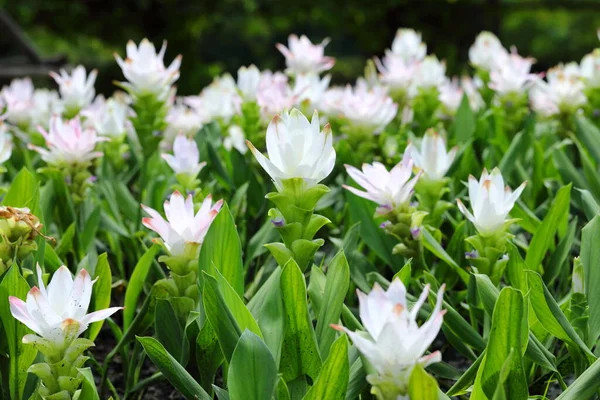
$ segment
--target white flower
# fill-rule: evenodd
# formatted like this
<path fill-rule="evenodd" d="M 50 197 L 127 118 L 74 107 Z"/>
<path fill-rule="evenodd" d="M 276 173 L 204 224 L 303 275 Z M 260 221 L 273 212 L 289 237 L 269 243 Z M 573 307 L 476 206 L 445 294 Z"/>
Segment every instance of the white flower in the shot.
<path fill-rule="evenodd" d="M 181 62 L 181 55 L 177 56 L 167 69 L 165 67 L 163 58 L 166 50 L 166 41 L 164 42 L 158 54 L 153 44 L 146 39 L 143 39 L 138 48 L 133 41 L 128 41 L 126 49 L 127 57 L 124 61 L 117 53 L 115 57 L 128 83 L 123 83 L 123 86 L 138 96 L 147 95 L 156 95 L 159 99 L 164 100 L 167 96 L 172 84 L 179 78 L 179 69 Z"/>
<path fill-rule="evenodd" d="M 8 130 L 9 127 L 4 123 L 0 120 L 0 164 L 2 164 L 9 160 L 12 154 L 13 144 L 11 135 Z"/>
<path fill-rule="evenodd" d="M 493 33 L 485 31 L 481 31 L 477 37 L 474 43 L 469 50 L 469 60 L 474 67 L 487 71 L 494 69 L 508 57 L 508 52 L 502 45 L 500 41 Z"/>
<path fill-rule="evenodd" d="M 374 60 L 381 75 L 380 80 L 385 86 L 389 87 L 391 91 L 404 94 L 410 87 L 419 66 L 419 62 L 413 61 L 406 61 L 403 57 L 392 52 L 390 50 L 386 50 L 386 55 L 382 60 L 376 59 Z"/>
<path fill-rule="evenodd" d="M 245 101 L 253 101 L 256 99 L 256 95 L 261 78 L 261 74 L 259 70 L 255 65 L 252 65 L 248 67 L 243 66 L 238 69 L 238 74 L 237 85 Z"/>
<path fill-rule="evenodd" d="M 391 49 L 393 53 L 398 55 L 406 61 L 420 61 L 425 58 L 427 49 L 426 44 L 422 42 L 421 34 L 412 29 L 401 28 L 397 30 Z"/>
<path fill-rule="evenodd" d="M 243 155 L 249 150 L 246 144 L 245 136 L 242 128 L 237 125 L 231 125 L 227 130 L 228 135 L 223 139 L 223 145 L 229 152 L 234 148 Z"/>
<path fill-rule="evenodd" d="M 314 45 L 304 34 L 299 38 L 293 34 L 288 37 L 288 47 L 282 44 L 277 44 L 276 47 L 286 58 L 287 71 L 293 75 L 300 74 L 318 74 L 323 71 L 331 69 L 335 63 L 335 58 L 324 56 L 324 48 L 328 43 L 328 39 L 323 40 L 320 44 Z"/>
<path fill-rule="evenodd" d="M 329 74 L 321 79 L 318 75 L 309 74 L 297 75 L 295 81 L 294 93 L 296 94 L 298 103 L 306 101 L 311 107 L 316 108 L 329 86 L 331 77 Z"/>
<path fill-rule="evenodd" d="M 32 111 L 35 105 L 34 102 L 34 87 L 30 78 L 26 78 L 22 79 L 14 79 L 9 86 L 5 86 L 2 90 L 1 94 L 6 106 L 6 118 L 11 123 L 21 127 L 30 124 Z"/>
<path fill-rule="evenodd" d="M 490 82 L 489 87 L 501 95 L 505 95 L 511 93 L 519 93 L 525 90 L 538 78 L 536 74 L 531 74 L 530 71 L 535 59 L 529 57 L 525 58 L 518 55 L 515 48 L 513 48 L 511 54 L 494 68 L 490 74 Z"/>
<path fill-rule="evenodd" d="M 218 213 L 224 201 L 220 200 L 213 205 L 211 195 L 206 197 L 197 213 L 194 216 L 194 206 L 191 193 L 186 199 L 177 191 L 171 195 L 170 200 L 165 201 L 164 208 L 167 220 L 166 220 L 155 210 L 149 207 L 142 205 L 142 209 L 151 216 L 142 219 L 143 225 L 159 234 L 163 240 L 166 247 L 172 256 L 182 256 L 185 250 L 186 244 L 198 245 L 202 243 L 212 222 Z"/>
<path fill-rule="evenodd" d="M 133 130 L 133 126 L 128 118 L 132 112 L 125 98 L 117 96 L 105 100 L 103 96 L 99 95 L 92 104 L 82 111 L 81 114 L 86 117 L 86 125 L 92 127 L 99 135 L 109 137 L 119 137 Z"/>
<path fill-rule="evenodd" d="M 298 97 L 289 86 L 287 76 L 279 72 L 272 73 L 271 71 L 266 71 L 262 74 L 257 94 L 257 103 L 260 107 L 263 118 L 267 120 L 278 114 L 290 109 L 297 103 Z"/>
<path fill-rule="evenodd" d="M 504 187 L 504 180 L 498 168 L 495 168 L 490 175 L 484 168 L 480 181 L 471 175 L 469 176 L 468 185 L 469 198 L 473 212 L 472 214 L 464 205 L 460 199 L 457 199 L 459 209 L 475 226 L 479 233 L 485 236 L 490 236 L 504 229 L 506 218 L 528 182 L 523 183 L 513 192 L 508 186 Z"/>
<path fill-rule="evenodd" d="M 362 165 L 362 171 L 350 165 L 345 165 L 347 171 L 351 178 L 364 189 L 364 191 L 345 185 L 344 188 L 359 196 L 377 203 L 381 208 L 380 212 L 384 213 L 409 203 L 416 184 L 421 174 L 421 171 L 411 179 L 413 169 L 414 161 L 407 157 L 400 162 L 388 172 L 384 165 L 378 162 L 371 164 L 366 163 Z"/>
<path fill-rule="evenodd" d="M 414 160 L 414 165 L 423 171 L 425 178 L 435 181 L 443 179 L 453 162 L 458 150 L 456 146 L 449 151 L 446 150 L 446 143 L 443 137 L 433 129 L 429 129 L 425 134 L 421 142 L 420 151 L 416 146 L 411 143 L 406 148 L 404 156 Z"/>
<path fill-rule="evenodd" d="M 584 56 L 581 62 L 580 67 L 582 77 L 584 78 L 587 84 L 591 87 L 596 88 L 600 87 L 600 48 Z"/>
<path fill-rule="evenodd" d="M 473 110 L 477 110 L 483 106 L 483 101 L 471 78 L 467 77 L 464 77 L 459 81 L 456 77 L 451 80 L 446 80 L 442 85 L 438 87 L 439 93 L 439 97 L 438 97 L 444 108 L 444 112 L 451 116 L 455 114 L 459 107 L 465 94 L 467 95 L 470 107 Z"/>
<path fill-rule="evenodd" d="M 564 112 L 568 113 L 574 111 L 587 103 L 587 99 L 584 93 L 585 85 L 581 77 L 579 67 L 576 63 L 570 63 L 566 65 L 560 65 L 549 70 L 547 74 L 547 82 L 539 80 L 531 91 L 530 96 L 532 107 L 534 110 L 545 116 L 555 115 Z"/>
<path fill-rule="evenodd" d="M 54 79 L 59 86 L 59 90 L 62 102 L 66 109 L 71 110 L 78 111 L 91 103 L 94 98 L 95 92 L 94 86 L 97 74 L 97 70 L 92 70 L 86 77 L 86 71 L 84 67 L 80 65 L 73 69 L 71 76 L 65 69 L 60 69 L 60 75 L 53 71 L 49 75 Z"/>
<path fill-rule="evenodd" d="M 407 292 L 405 287 L 400 279 L 396 278 L 386 292 L 376 283 L 368 295 L 358 291 L 360 317 L 368 335 L 351 331 L 343 327 L 333 326 L 347 333 L 357 348 L 372 364 L 378 375 L 375 381 L 382 384 L 395 386 L 401 394 L 405 394 L 413 367 L 420 363 L 424 368 L 430 364 L 441 361 L 441 355 L 439 351 L 424 355 L 437 336 L 442 326 L 445 310 L 442 311 L 444 284 L 437 293 L 436 304 L 428 320 L 419 327 L 417 320 L 418 312 L 426 301 L 429 294 L 430 286 L 426 285 L 422 293 L 415 304 L 410 308 L 406 298 Z"/>
<path fill-rule="evenodd" d="M 238 93 L 236 83 L 230 75 L 227 74 L 223 76 L 215 78 L 211 84 L 203 89 L 199 96 L 189 96 L 184 98 L 184 103 L 191 107 L 200 115 L 203 122 L 208 123 L 220 119 L 227 123 L 235 115 L 240 114 L 242 100 Z"/>
<path fill-rule="evenodd" d="M 379 133 L 393 120 L 396 115 L 398 110 L 398 106 L 387 94 L 383 88 L 378 88 L 368 89 L 366 82 L 363 80 L 359 80 L 354 88 L 347 86 L 340 100 L 339 106 L 339 110 L 344 118 L 348 121 L 350 125 L 359 128 L 369 130 L 374 133 Z"/>
<path fill-rule="evenodd" d="M 198 147 L 194 139 L 186 137 L 184 134 L 180 134 L 175 138 L 173 146 L 173 155 L 169 154 L 161 154 L 162 158 L 166 161 L 176 174 L 185 174 L 194 179 L 206 164 L 206 162 L 199 162 L 200 159 Z"/>
<path fill-rule="evenodd" d="M 303 178 L 307 189 L 311 188 L 327 177 L 334 168 L 336 154 L 333 147 L 331 130 L 329 124 L 325 125 L 324 129 L 320 132 L 319 119 L 316 110 L 310 122 L 298 109 L 294 109 L 290 112 L 275 116 L 267 128 L 266 143 L 268 159 L 262 154 L 248 141 L 248 146 L 259 163 L 272 178 L 278 191 L 282 190 L 284 180 L 295 178 Z"/>
<path fill-rule="evenodd" d="M 33 97 L 34 106 L 30 113 L 31 115 L 31 126 L 41 126 L 46 129 L 48 128 L 51 117 L 56 114 L 61 115 L 64 110 L 64 107 L 57 92 L 53 90 L 43 89 L 35 89 Z"/>
<path fill-rule="evenodd" d="M 423 61 L 418 64 L 409 89 L 409 93 L 412 97 L 418 94 L 419 90 L 424 89 L 438 88 L 446 82 L 447 78 L 445 74 L 446 70 L 445 62 L 438 60 L 436 56 L 426 56 Z"/>
<path fill-rule="evenodd" d="M 66 346 L 87 329 L 90 323 L 104 320 L 123 307 L 116 307 L 100 310 L 87 314 L 92 294 L 93 282 L 89 274 L 85 269 L 81 269 L 74 280 L 66 266 L 61 266 L 54 274 L 47 288 L 43 284 L 41 268 L 37 265 L 37 271 L 39 288 L 34 286 L 27 295 L 26 302 L 13 296 L 9 296 L 10 309 L 13 316 L 38 335 L 28 334 L 23 337 L 23 343 L 34 343 L 39 342 L 61 347 Z"/>
<path fill-rule="evenodd" d="M 341 87 L 329 87 L 323 94 L 318 105 L 317 109 L 324 114 L 330 117 L 334 118 L 339 117 L 342 112 L 341 106 L 346 90 L 345 88 Z"/>
<path fill-rule="evenodd" d="M 194 137 L 199 130 L 203 127 L 203 119 L 197 110 L 189 107 L 184 104 L 185 100 L 177 102 L 173 105 L 170 108 L 166 118 L 167 126 L 164 132 L 164 140 L 168 143 L 172 143 L 176 136 L 180 134 L 190 137 Z"/>
<path fill-rule="evenodd" d="M 42 148 L 30 144 L 29 148 L 38 152 L 44 161 L 51 165 L 58 166 L 73 166 L 84 165 L 93 159 L 102 156 L 104 153 L 95 151 L 96 143 L 106 140 L 97 135 L 95 130 L 91 128 L 83 128 L 78 117 L 71 120 L 64 120 L 58 116 L 53 116 L 50 123 L 50 128 L 48 132 L 39 126 L 39 130 L 46 140 L 47 149 Z"/>

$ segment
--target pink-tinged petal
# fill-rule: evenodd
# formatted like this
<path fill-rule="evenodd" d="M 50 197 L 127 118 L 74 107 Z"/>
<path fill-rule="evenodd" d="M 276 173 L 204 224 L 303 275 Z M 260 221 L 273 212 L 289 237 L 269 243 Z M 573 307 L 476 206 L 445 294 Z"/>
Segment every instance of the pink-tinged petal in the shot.
<path fill-rule="evenodd" d="M 52 307 L 58 314 L 62 314 L 66 310 L 68 302 L 68 297 L 71 292 L 73 285 L 73 279 L 71 273 L 67 267 L 63 265 L 54 273 L 47 289 L 48 300 Z"/>
<path fill-rule="evenodd" d="M 41 335 L 42 331 L 39 325 L 30 315 L 28 311 L 26 303 L 22 300 L 13 296 L 9 296 L 9 305 L 11 313 L 13 317 L 25 325 L 30 329 L 35 332 Z"/>
<path fill-rule="evenodd" d="M 376 198 L 371 194 L 367 192 L 361 191 L 353 187 L 347 185 L 343 185 L 343 188 L 349 191 L 358 196 L 372 201 L 378 203 L 378 199 Z"/>
<path fill-rule="evenodd" d="M 442 361 L 442 356 L 440 351 L 436 351 L 422 357 L 418 360 L 419 363 L 423 365 L 423 367 L 426 367 L 434 363 L 437 363 Z"/>
<path fill-rule="evenodd" d="M 460 211 L 464 214 L 467 219 L 473 223 L 475 223 L 475 218 L 471 212 L 467 209 L 460 199 L 457 199 L 457 204 Z"/>
<path fill-rule="evenodd" d="M 112 315 L 118 311 L 124 309 L 123 307 L 111 307 L 111 308 L 100 310 L 90 313 L 86 315 L 81 319 L 81 323 L 86 325 L 91 323 L 100 321 L 104 320 Z"/>

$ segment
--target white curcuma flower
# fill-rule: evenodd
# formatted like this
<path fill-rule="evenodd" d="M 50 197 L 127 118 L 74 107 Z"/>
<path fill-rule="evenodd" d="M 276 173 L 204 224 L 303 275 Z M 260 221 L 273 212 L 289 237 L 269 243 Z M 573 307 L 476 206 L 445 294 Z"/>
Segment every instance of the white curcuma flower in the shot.
<path fill-rule="evenodd" d="M 443 137 L 436 131 L 430 129 L 425 134 L 421 142 L 420 150 L 410 142 L 405 151 L 404 156 L 413 160 L 416 167 L 423 171 L 423 178 L 435 181 L 442 180 L 452 164 L 458 150 L 457 146 L 453 147 L 450 151 L 446 151 L 446 143 Z"/>
<path fill-rule="evenodd" d="M 100 135 L 111 138 L 121 137 L 133 129 L 131 122 L 128 118 L 132 112 L 126 100 L 121 96 L 112 97 L 107 100 L 100 94 L 90 105 L 81 112 L 82 116 L 86 117 L 85 125 L 91 127 Z"/>
<path fill-rule="evenodd" d="M 584 56 L 581 62 L 580 67 L 581 74 L 585 81 L 587 85 L 591 87 L 596 88 L 600 87 L 600 48 L 597 48 L 592 52 Z"/>
<path fill-rule="evenodd" d="M 304 179 L 305 189 L 311 189 L 330 174 L 334 167 L 336 155 L 332 141 L 331 127 L 327 123 L 321 132 L 317 112 L 314 113 L 311 122 L 297 109 L 275 116 L 267 128 L 266 143 L 268 158 L 258 151 L 251 143 L 247 142 L 248 146 L 259 163 L 273 180 L 278 191 L 283 190 L 283 180 L 298 178 Z"/>
<path fill-rule="evenodd" d="M 436 56 L 427 56 L 418 64 L 409 89 L 409 96 L 414 97 L 421 90 L 425 90 L 434 88 L 438 88 L 446 82 L 447 78 L 445 74 L 446 70 L 445 62 L 438 60 Z"/>
<path fill-rule="evenodd" d="M 414 187 L 423 172 L 418 172 L 413 178 L 412 175 L 414 161 L 406 157 L 389 171 L 388 171 L 384 165 L 378 162 L 371 164 L 366 163 L 362 165 L 362 171 L 350 165 L 345 165 L 347 171 L 351 178 L 364 189 L 364 191 L 345 185 L 344 188 L 359 196 L 377 203 L 381 207 L 377 212 L 384 213 L 402 206 L 408 205 L 414 191 Z"/>
<path fill-rule="evenodd" d="M 194 137 L 199 130 L 203 127 L 203 118 L 196 109 L 184 105 L 185 99 L 177 102 L 169 108 L 169 111 L 166 117 L 167 127 L 163 133 L 165 142 L 171 144 L 179 134 L 182 134 L 189 137 Z"/>
<path fill-rule="evenodd" d="M 372 133 L 379 133 L 393 120 L 396 115 L 398 110 L 398 106 L 386 92 L 383 88 L 379 87 L 369 89 L 364 80 L 359 80 L 354 88 L 348 85 L 345 90 L 339 102 L 338 108 L 343 118 L 347 120 L 350 126 L 369 131 Z"/>
<path fill-rule="evenodd" d="M 61 115 L 64 110 L 64 106 L 61 101 L 57 91 L 45 89 L 35 89 L 33 97 L 34 106 L 31 112 L 30 123 L 32 127 L 41 126 L 46 129 L 48 128 L 52 115 Z"/>
<path fill-rule="evenodd" d="M 31 122 L 31 116 L 35 107 L 34 96 L 34 87 L 30 78 L 26 78 L 24 79 L 14 79 L 9 86 L 5 86 L 2 90 L 1 95 L 6 107 L 5 117 L 9 122 L 18 126 L 26 128 Z"/>
<path fill-rule="evenodd" d="M 176 174 L 185 174 L 194 179 L 206 164 L 206 162 L 199 162 L 200 157 L 198 147 L 194 139 L 190 138 L 183 134 L 180 134 L 175 138 L 173 146 L 173 155 L 169 154 L 161 154 L 162 158 L 166 161 Z"/>
<path fill-rule="evenodd" d="M 482 70 L 489 71 L 496 69 L 497 66 L 508 58 L 508 52 L 502 45 L 500 41 L 493 33 L 485 31 L 481 31 L 477 37 L 474 43 L 469 50 L 469 60 L 473 66 Z"/>
<path fill-rule="evenodd" d="M 238 69 L 237 76 L 237 86 L 242 95 L 243 99 L 246 101 L 255 101 L 257 92 L 261 78 L 261 73 L 255 65 L 251 65 L 248 67 L 243 66 Z"/>
<path fill-rule="evenodd" d="M 171 195 L 170 200 L 165 201 L 164 208 L 166 220 L 155 210 L 142 204 L 143 210 L 151 216 L 142 219 L 143 225 L 159 234 L 164 242 L 165 246 L 172 256 L 183 256 L 185 253 L 186 245 L 198 246 L 202 243 L 206 235 L 211 224 L 217 215 L 224 201 L 220 200 L 212 205 L 212 197 L 209 195 L 205 198 L 198 212 L 194 215 L 194 205 L 191 193 L 184 199 L 183 195 L 176 191 Z"/>
<path fill-rule="evenodd" d="M 257 93 L 256 100 L 260 108 L 262 117 L 266 120 L 272 119 L 276 115 L 292 108 L 298 101 L 298 95 L 294 93 L 288 82 L 288 77 L 280 72 L 265 71 L 262 75 Z"/>
<path fill-rule="evenodd" d="M 201 118 L 203 122 L 208 123 L 217 120 L 222 120 L 227 123 L 234 115 L 240 114 L 242 100 L 238 92 L 237 85 L 231 76 L 227 74 L 220 77 L 215 78 L 211 84 L 203 89 L 199 96 L 188 96 L 184 98 L 184 103 L 191 107 Z"/>
<path fill-rule="evenodd" d="M 90 323 L 105 320 L 123 307 L 114 307 L 87 313 L 92 294 L 92 290 L 94 282 L 86 270 L 82 268 L 74 279 L 66 266 L 61 266 L 54 274 L 47 288 L 43 285 L 42 272 L 38 264 L 37 271 L 39 288 L 34 286 L 27 294 L 26 302 L 13 296 L 9 296 L 10 309 L 13 317 L 24 324 L 36 334 L 28 334 L 23 337 L 22 342 L 58 347 L 67 346 L 87 329 Z"/>
<path fill-rule="evenodd" d="M 490 82 L 489 87 L 501 95 L 513 93 L 522 93 L 538 79 L 537 75 L 530 73 L 531 68 L 536 59 L 529 57 L 525 58 L 518 55 L 515 48 L 513 48 L 511 54 L 496 65 L 490 73 Z"/>
<path fill-rule="evenodd" d="M 223 141 L 223 145 L 229 152 L 234 148 L 242 154 L 246 154 L 248 150 L 244 133 L 241 127 L 237 125 L 232 125 L 228 128 L 227 135 Z"/>
<path fill-rule="evenodd" d="M 97 70 L 91 70 L 88 76 L 84 67 L 80 65 L 73 69 L 72 74 L 63 69 L 60 70 L 60 75 L 53 71 L 49 74 L 59 86 L 59 92 L 61 96 L 61 101 L 67 111 L 77 112 L 91 103 L 94 98 L 95 94 L 94 86 L 97 75 Z"/>
<path fill-rule="evenodd" d="M 490 175 L 484 168 L 480 181 L 471 175 L 469 176 L 468 185 L 469 198 L 473 212 L 472 214 L 464 205 L 460 199 L 457 200 L 459 210 L 473 223 L 480 234 L 486 236 L 490 236 L 495 234 L 504 230 L 507 222 L 506 218 L 528 182 L 524 182 L 513 192 L 507 185 L 505 188 L 503 178 L 499 169 L 495 167 Z"/>
<path fill-rule="evenodd" d="M 4 123 L 0 120 L 0 164 L 2 164 L 9 160 L 12 154 L 13 144 L 12 137 L 9 131 L 9 127 Z"/>
<path fill-rule="evenodd" d="M 406 394 L 411 373 L 414 367 L 419 364 L 424 367 L 441 361 L 441 354 L 438 350 L 425 356 L 425 354 L 441 330 L 445 310 L 442 310 L 444 285 L 438 290 L 436 303 L 429 319 L 419 327 L 417 320 L 418 313 L 428 297 L 431 286 L 427 285 L 415 304 L 409 308 L 406 288 L 400 279 L 396 278 L 385 292 L 377 283 L 368 295 L 358 290 L 360 318 L 367 332 L 354 332 L 339 326 L 333 327 L 347 333 L 356 347 L 369 361 L 377 372 L 377 376 L 369 376 L 369 382 L 375 386 L 381 385 L 385 393 L 391 390 L 398 399 L 404 399 Z"/>
<path fill-rule="evenodd" d="M 412 84 L 420 62 L 412 61 L 407 61 L 401 56 L 396 54 L 389 50 L 386 50 L 386 53 L 382 60 L 376 58 L 375 61 L 377 68 L 380 73 L 380 80 L 382 84 L 389 88 L 391 92 L 404 95 L 408 91 Z"/>
<path fill-rule="evenodd" d="M 322 78 L 317 75 L 307 75 L 298 75 L 295 79 L 295 86 L 293 91 L 296 95 L 298 103 L 306 102 L 312 108 L 316 109 L 328 88 L 331 78 L 330 74 Z"/>
<path fill-rule="evenodd" d="M 531 104 L 533 109 L 544 116 L 550 116 L 562 113 L 571 113 L 587 103 L 587 99 L 584 93 L 585 88 L 585 84 L 582 79 L 579 67 L 576 63 L 570 63 L 566 65 L 560 65 L 549 70 L 547 74 L 547 82 L 540 79 L 536 83 L 530 93 Z"/>
<path fill-rule="evenodd" d="M 147 39 L 143 39 L 138 48 L 133 41 L 128 41 L 126 49 L 127 56 L 124 61 L 118 54 L 115 54 L 115 58 L 128 82 L 121 85 L 137 96 L 150 95 L 154 95 L 164 101 L 168 95 L 172 84 L 178 79 L 180 74 L 179 70 L 181 63 L 181 55 L 177 56 L 167 69 L 164 64 L 164 56 L 166 49 L 166 41 L 164 41 L 160 51 L 157 53 L 154 45 Z"/>
<path fill-rule="evenodd" d="M 314 44 L 303 34 L 299 39 L 297 35 L 291 34 L 288 39 L 288 47 L 282 44 L 277 44 L 276 47 L 286 58 L 287 72 L 293 75 L 304 74 L 316 74 L 331 69 L 335 63 L 335 58 L 324 56 L 324 50 L 330 39 L 325 39 L 319 44 Z"/>
<path fill-rule="evenodd" d="M 427 48 L 426 44 L 422 42 L 421 34 L 412 29 L 402 28 L 397 30 L 396 35 L 392 44 L 391 51 L 395 54 L 399 56 L 407 62 L 423 60 L 426 56 Z"/>
<path fill-rule="evenodd" d="M 58 116 L 51 117 L 49 132 L 39 126 L 39 130 L 46 140 L 47 149 L 29 144 L 29 148 L 38 152 L 43 160 L 49 164 L 55 166 L 78 166 L 85 165 L 93 159 L 102 156 L 104 153 L 95 151 L 96 144 L 107 139 L 98 136 L 95 130 L 91 128 L 83 128 L 80 121 L 79 117 L 69 120 L 64 120 Z"/>

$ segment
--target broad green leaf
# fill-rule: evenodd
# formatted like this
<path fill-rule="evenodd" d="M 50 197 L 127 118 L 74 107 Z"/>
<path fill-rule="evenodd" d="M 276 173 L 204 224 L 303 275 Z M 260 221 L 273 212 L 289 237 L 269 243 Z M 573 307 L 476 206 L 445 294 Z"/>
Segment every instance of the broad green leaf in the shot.
<path fill-rule="evenodd" d="M 226 203 L 224 204 L 211 225 L 204 240 L 200 251 L 199 262 L 200 272 L 205 271 L 210 275 L 215 275 L 214 271 L 215 267 L 223 276 L 240 296 L 243 296 L 244 286 L 244 277 L 241 246 L 240 241 L 234 220 Z"/>
<path fill-rule="evenodd" d="M 281 288 L 286 316 L 285 332 L 280 363 L 280 370 L 285 381 L 290 382 L 307 373 L 314 381 L 318 376 L 321 363 L 316 337 L 308 309 L 305 279 L 300 269 L 293 259 L 284 266 L 281 276 Z"/>
<path fill-rule="evenodd" d="M 99 256 L 94 273 L 94 279 L 97 279 L 95 284 L 93 286 L 93 291 L 91 305 L 91 311 L 96 311 L 108 308 L 110 306 L 112 279 L 112 272 L 107 258 L 107 254 L 105 252 Z M 101 329 L 104 321 L 97 321 L 99 322 L 92 323 L 88 331 L 88 338 L 93 341 L 95 340 Z"/>
<path fill-rule="evenodd" d="M 228 381 L 229 397 L 233 400 L 257 400 L 270 399 L 273 395 L 278 378 L 276 365 L 272 355 L 269 349 L 261 338 L 247 329 L 241 336 L 231 358 L 228 374 Z"/>
<path fill-rule="evenodd" d="M 336 332 L 329 325 L 339 323 L 340 317 L 344 300 L 348 291 L 350 282 L 350 276 L 349 267 L 344 252 L 340 251 L 331 261 L 328 267 L 326 284 L 317 320 L 315 332 L 319 344 L 320 354 L 322 358 L 326 358 L 329 352 L 329 349 L 335 339 Z"/>
<path fill-rule="evenodd" d="M 34 176 L 24 167 L 13 179 L 7 192 L 2 201 L 2 205 L 14 207 L 28 207 L 33 213 L 37 212 L 39 201 L 39 197 L 38 184 Z"/>
<path fill-rule="evenodd" d="M 195 380 L 165 349 L 156 339 L 149 337 L 137 337 L 137 339 L 142 345 L 151 360 L 169 381 L 186 399 L 193 400 L 211 400 L 212 398 Z"/>
<path fill-rule="evenodd" d="M 459 276 L 464 283 L 468 283 L 469 278 L 469 274 L 462 268 L 449 256 L 441 245 L 435 239 L 427 229 L 422 229 L 423 245 L 437 257 L 450 266 L 455 273 Z"/>
<path fill-rule="evenodd" d="M 100 400 L 97 390 L 93 375 L 91 370 L 88 366 L 87 368 L 79 368 L 77 369 L 83 378 L 80 395 L 79 394 L 78 400 Z"/>
<path fill-rule="evenodd" d="M 332 400 L 341 400 L 345 399 L 349 381 L 349 373 L 350 371 L 348 353 L 348 343 L 346 335 L 341 335 L 332 345 L 328 355 L 323 365 L 320 373 L 314 384 L 303 399 L 306 400 L 319 400 L 323 399 Z"/>
<path fill-rule="evenodd" d="M 527 266 L 534 271 L 540 271 L 539 266 L 552 242 L 561 222 L 568 216 L 570 199 L 571 184 L 561 188 L 558 192 L 547 214 L 542 223 L 533 236 L 525 260 Z"/>
<path fill-rule="evenodd" d="M 600 143 L 600 129 L 587 119 L 582 116 L 577 116 L 576 119 L 577 136 L 585 145 L 585 147 L 595 159 L 596 163 L 600 163 L 600 148 L 597 143 Z"/>
<path fill-rule="evenodd" d="M 600 336 L 600 292 L 598 289 L 600 286 L 600 216 L 596 216 L 583 228 L 582 232 L 581 251 L 580 255 L 584 270 L 584 289 L 589 307 L 589 343 L 594 344 Z"/>
<path fill-rule="evenodd" d="M 251 314 L 243 303 L 241 299 L 225 279 L 216 269 L 216 278 L 204 273 L 204 288 L 203 293 L 204 307 L 207 316 L 215 332 L 224 355 L 227 360 L 230 360 L 239 339 L 245 329 L 248 329 L 258 335 L 262 338 L 262 334 L 258 325 Z"/>
<path fill-rule="evenodd" d="M 94 244 L 94 240 L 96 236 L 100 222 L 101 213 L 101 209 L 98 205 L 86 219 L 84 227 L 82 231 L 78 236 L 79 249 L 81 254 L 85 254 L 88 250 L 90 246 Z"/>
<path fill-rule="evenodd" d="M 572 246 L 574 241 L 578 223 L 578 218 L 574 217 L 570 224 L 567 232 L 560 241 L 547 264 L 547 267 L 545 268 L 543 277 L 546 284 L 550 285 L 560 274 L 561 270 L 568 266 L 567 259 L 572 250 Z"/>
<path fill-rule="evenodd" d="M 578 190 L 580 193 L 583 210 L 588 221 L 592 220 L 594 216 L 600 214 L 600 205 L 598 202 L 588 190 Z"/>
<path fill-rule="evenodd" d="M 519 132 L 514 136 L 508 149 L 504 155 L 498 166 L 504 177 L 510 176 L 516 164 L 516 161 L 519 155 L 523 154 L 523 149 L 522 145 L 525 140 L 524 132 Z"/>
<path fill-rule="evenodd" d="M 165 348 L 178 362 L 183 363 L 183 356 L 182 351 L 183 349 L 182 342 L 187 339 L 184 336 L 184 330 L 169 299 L 157 299 L 156 302 L 154 324 L 157 338 Z"/>
<path fill-rule="evenodd" d="M 148 274 L 149 270 L 160 247 L 159 245 L 152 245 L 139 260 L 134 269 L 128 284 L 125 295 L 123 315 L 123 331 L 127 330 L 133 319 L 136 312 L 139 297 L 141 293 Z"/>
<path fill-rule="evenodd" d="M 452 128 L 451 128 L 457 143 L 463 144 L 469 141 L 475 132 L 476 126 L 476 121 L 475 116 L 469 104 L 468 96 L 465 94 L 462 99 L 458 109 L 457 108 L 456 114 Z"/>
<path fill-rule="evenodd" d="M 431 400 L 439 400 L 439 389 L 436 379 L 427 373 L 421 364 L 417 364 L 413 369 L 409 381 L 408 393 L 410 399 Z"/>
<path fill-rule="evenodd" d="M 527 390 L 528 385 L 521 353 L 521 349 L 527 338 L 523 333 L 522 327 L 525 323 L 525 314 L 523 297 L 520 291 L 507 287 L 501 291 L 493 311 L 492 322 L 485 359 L 481 366 L 482 372 L 481 379 L 482 387 L 487 396 L 492 398 L 499 383 L 501 369 L 506 359 L 511 355 L 511 359 L 507 380 L 505 387 L 507 398 L 516 400 L 529 398 Z"/>
<path fill-rule="evenodd" d="M 33 346 L 21 343 L 22 337 L 32 332 L 27 327 L 15 319 L 10 312 L 9 301 L 9 296 L 13 296 L 25 300 L 30 287 L 20 273 L 18 266 L 13 265 L 4 276 L 0 285 L 0 321 L 3 325 L 6 338 L 2 338 L 3 342 L 6 339 L 8 351 L 9 374 L 7 378 L 9 387 L 10 399 L 21 399 L 27 379 L 27 370 L 36 357 L 37 351 Z"/>
<path fill-rule="evenodd" d="M 481 354 L 469 367 L 465 372 L 446 393 L 449 396 L 460 396 L 468 393 L 468 389 L 472 386 L 475 379 L 478 373 L 479 368 L 485 356 L 485 350 Z"/>
<path fill-rule="evenodd" d="M 552 295 L 544 284 L 540 275 L 533 271 L 527 271 L 527 279 L 530 290 L 529 295 L 531 305 L 537 317 L 545 329 L 553 335 L 562 340 L 578 346 L 591 360 L 595 360 L 595 357 L 573 328 Z"/>

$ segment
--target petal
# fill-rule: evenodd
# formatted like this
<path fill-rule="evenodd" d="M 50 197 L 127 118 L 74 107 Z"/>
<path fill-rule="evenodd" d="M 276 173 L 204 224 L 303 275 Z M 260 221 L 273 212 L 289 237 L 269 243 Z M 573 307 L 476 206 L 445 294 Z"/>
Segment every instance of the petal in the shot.
<path fill-rule="evenodd" d="M 73 284 L 73 279 L 71 273 L 66 266 L 63 265 L 54 273 L 47 289 L 48 300 L 55 312 L 60 315 L 66 310 L 69 297 L 68 297 L 71 292 Z"/>

